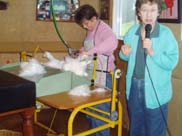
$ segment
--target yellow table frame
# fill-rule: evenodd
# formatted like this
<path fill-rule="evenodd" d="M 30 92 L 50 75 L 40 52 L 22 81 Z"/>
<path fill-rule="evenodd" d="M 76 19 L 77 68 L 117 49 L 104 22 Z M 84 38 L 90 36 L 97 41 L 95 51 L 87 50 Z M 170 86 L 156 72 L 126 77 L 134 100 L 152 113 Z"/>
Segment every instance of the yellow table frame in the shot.
<path fill-rule="evenodd" d="M 56 94 L 45 96 L 39 97 L 38 96 L 37 101 L 43 103 L 43 104 L 56 109 L 50 126 L 48 127 L 41 123 L 37 121 L 37 114 L 35 114 L 35 123 L 42 127 L 46 129 L 50 132 L 56 134 L 56 132 L 55 131 L 51 129 L 57 110 L 72 110 L 68 122 L 68 136 L 82 136 L 87 135 L 103 130 L 107 128 L 114 128 L 117 124 L 118 126 L 118 136 L 122 136 L 122 106 L 121 102 L 117 99 L 117 91 L 115 85 L 114 85 L 112 93 L 110 92 L 112 91 L 107 91 L 104 93 L 93 93 L 89 96 L 73 96 L 68 93 L 70 92 L 64 92 Z M 105 122 L 107 123 L 103 125 L 77 134 L 73 134 L 73 122 L 76 116 L 79 112 L 81 112 L 85 114 L 101 120 Z M 109 112 L 103 111 L 99 109 L 92 107 L 99 104 L 107 103 L 105 102 L 111 102 L 111 111 Z M 85 110 L 89 108 L 100 113 L 110 116 L 110 118 L 107 118 L 100 115 L 94 112 L 92 112 L 87 110 Z M 116 84 L 116 78 L 114 78 L 114 83 L 112 84 Z M 58 135 L 62 136 L 62 134 Z M 117 109 L 116 107 L 117 104 Z"/>
<path fill-rule="evenodd" d="M 57 111 L 58 110 L 72 110 L 68 122 L 68 136 L 83 136 L 92 134 L 105 129 L 108 128 L 114 128 L 117 124 L 118 126 L 118 136 L 122 136 L 122 105 L 120 101 L 118 100 L 117 95 L 117 88 L 116 90 L 117 82 L 117 78 L 121 77 L 121 73 L 120 69 L 115 71 L 109 72 L 112 76 L 112 82 L 113 86 L 112 91 L 107 91 L 103 93 L 93 93 L 89 96 L 74 96 L 69 94 L 69 92 L 65 92 L 39 97 L 38 96 L 37 101 L 52 108 L 56 109 L 53 116 L 50 126 L 48 127 L 41 123 L 37 120 L 37 114 L 41 109 L 41 108 L 36 110 L 38 111 L 35 113 L 35 123 L 40 126 L 48 130 L 48 134 L 49 136 L 56 135 L 56 132 L 52 129 L 52 125 L 54 121 Z M 81 112 L 94 118 L 96 118 L 105 122 L 105 124 L 101 126 L 75 134 L 73 134 L 73 122 L 76 116 L 79 112 Z M 111 108 L 110 112 L 108 112 L 98 109 L 93 106 L 101 104 L 111 102 Z M 94 81 L 96 77 L 96 68 L 97 62 L 96 64 L 96 59 L 94 59 L 94 68 L 92 78 L 92 85 L 94 85 Z M 108 118 L 96 113 L 106 114 L 109 118 Z M 58 136 L 64 136 L 63 134 L 59 134 Z M 92 86 L 92 90 L 96 87 Z M 92 111 L 96 111 L 97 112 L 92 112 Z M 87 110 L 90 109 L 92 110 Z"/>

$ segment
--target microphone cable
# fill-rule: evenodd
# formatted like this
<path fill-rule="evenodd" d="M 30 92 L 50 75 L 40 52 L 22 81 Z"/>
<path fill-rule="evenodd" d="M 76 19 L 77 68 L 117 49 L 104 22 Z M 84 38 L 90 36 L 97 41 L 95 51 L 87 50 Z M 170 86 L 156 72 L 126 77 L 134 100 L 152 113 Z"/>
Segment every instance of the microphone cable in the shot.
<path fill-rule="evenodd" d="M 152 87 L 154 91 L 157 101 L 157 102 L 159 106 L 160 111 L 162 115 L 163 120 L 167 129 L 167 132 L 169 136 L 173 136 L 171 134 L 171 132 L 168 125 L 167 120 L 165 118 L 163 110 L 162 110 L 160 102 L 158 97 L 157 92 L 152 79 L 148 66 L 146 62 L 147 54 L 145 51 L 147 50 L 144 51 L 144 55 L 145 61 L 144 62 L 145 66 L 146 66 L 150 81 L 151 81 Z"/>

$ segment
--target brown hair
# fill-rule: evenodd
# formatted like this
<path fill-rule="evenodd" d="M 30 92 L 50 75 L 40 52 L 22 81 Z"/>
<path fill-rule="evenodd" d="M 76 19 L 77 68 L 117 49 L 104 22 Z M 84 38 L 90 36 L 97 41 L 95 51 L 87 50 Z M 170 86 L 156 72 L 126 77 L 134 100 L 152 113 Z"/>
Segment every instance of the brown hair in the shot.
<path fill-rule="evenodd" d="M 141 21 L 140 17 L 138 16 L 140 8 L 141 8 L 142 4 L 144 4 L 148 2 L 152 3 L 150 4 L 156 3 L 158 5 L 158 9 L 159 15 L 161 13 L 162 9 L 162 0 L 136 0 L 135 7 L 136 14 L 139 21 Z"/>
<path fill-rule="evenodd" d="M 84 5 L 83 5 L 76 10 L 75 14 L 74 19 L 76 23 L 81 25 L 83 20 L 85 20 L 83 19 L 89 20 L 93 17 L 96 16 L 94 17 L 98 18 L 98 15 L 96 11 L 91 5 L 86 4 Z"/>

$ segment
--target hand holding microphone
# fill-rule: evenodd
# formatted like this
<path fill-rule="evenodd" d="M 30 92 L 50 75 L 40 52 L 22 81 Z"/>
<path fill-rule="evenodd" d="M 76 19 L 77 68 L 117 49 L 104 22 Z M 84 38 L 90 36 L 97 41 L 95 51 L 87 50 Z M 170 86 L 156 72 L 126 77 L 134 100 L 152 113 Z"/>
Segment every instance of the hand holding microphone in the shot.
<path fill-rule="evenodd" d="M 143 41 L 143 48 L 145 48 L 147 53 L 152 56 L 154 53 L 153 49 L 152 48 L 152 40 L 150 38 L 150 34 L 152 29 L 152 25 L 151 24 L 147 24 L 145 27 L 145 39 Z"/>

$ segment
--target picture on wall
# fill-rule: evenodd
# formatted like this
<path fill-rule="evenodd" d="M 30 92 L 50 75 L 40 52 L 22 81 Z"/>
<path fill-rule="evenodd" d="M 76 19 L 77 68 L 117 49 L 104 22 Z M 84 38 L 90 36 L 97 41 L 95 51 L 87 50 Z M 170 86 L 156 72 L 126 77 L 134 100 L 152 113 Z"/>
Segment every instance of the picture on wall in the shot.
<path fill-rule="evenodd" d="M 164 0 L 163 2 L 161 15 L 160 15 L 158 20 L 160 21 L 158 22 L 169 23 L 181 23 L 182 21 L 182 13 L 181 15 L 182 9 L 181 10 L 182 6 L 182 1 L 180 0 Z"/>
<path fill-rule="evenodd" d="M 53 4 L 53 8 L 56 20 L 57 21 L 72 21 L 73 19 L 74 14 L 75 10 L 79 7 L 79 0 L 37 0 L 37 11 L 36 18 L 37 20 L 46 21 L 51 21 L 53 17 L 52 16 L 51 5 L 51 1 Z"/>

